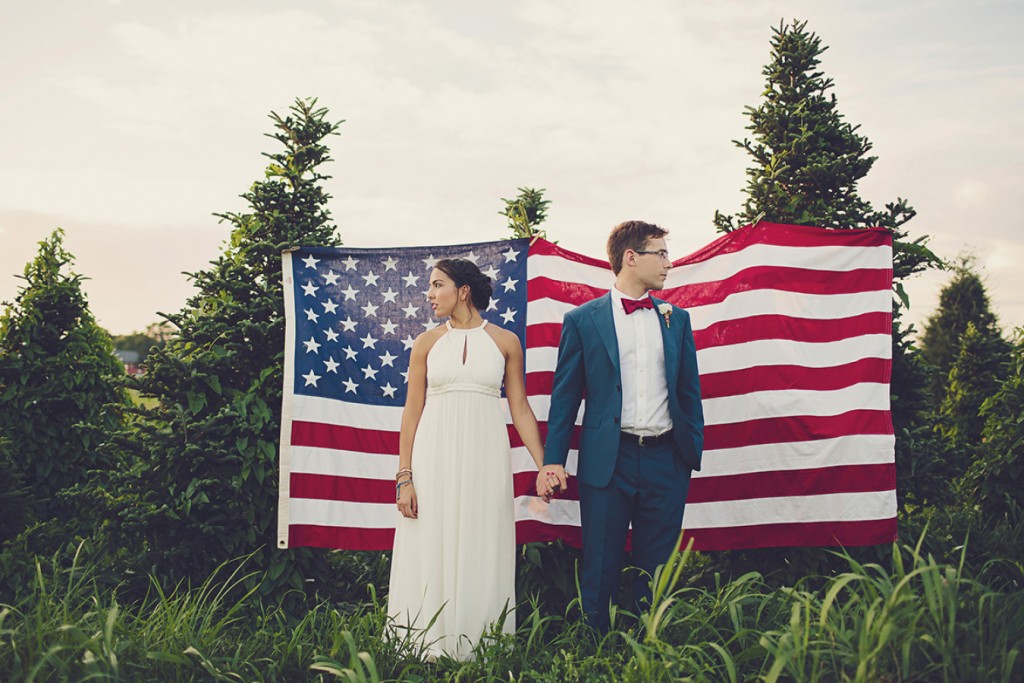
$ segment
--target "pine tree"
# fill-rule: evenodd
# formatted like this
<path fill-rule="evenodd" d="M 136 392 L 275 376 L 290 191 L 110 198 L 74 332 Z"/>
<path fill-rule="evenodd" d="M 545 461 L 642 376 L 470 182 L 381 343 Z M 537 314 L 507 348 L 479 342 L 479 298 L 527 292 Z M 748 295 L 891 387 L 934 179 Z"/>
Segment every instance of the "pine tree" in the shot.
<path fill-rule="evenodd" d="M 986 334 L 978 329 L 973 322 L 969 322 L 967 328 L 960 339 L 959 353 L 948 374 L 948 386 L 940 410 L 943 421 L 941 428 L 943 435 L 970 449 L 977 448 L 981 441 L 985 421 L 979 413 L 984 401 L 997 393 L 1009 359 L 1010 345 L 999 335 Z"/>
<path fill-rule="evenodd" d="M 1004 378 L 995 394 L 982 403 L 981 414 L 985 421 L 982 444 L 965 477 L 966 487 L 972 501 L 980 506 L 988 522 L 995 522 L 1006 517 L 1017 520 L 1014 526 L 1019 532 L 1021 515 L 1024 510 L 1024 329 L 1018 328 L 1003 375 Z"/>
<path fill-rule="evenodd" d="M 25 514 L 20 525 L 5 521 L 6 534 L 19 533 L 30 518 L 53 522 L 67 538 L 86 531 L 79 523 L 81 518 L 74 505 L 60 495 L 84 479 L 87 471 L 106 465 L 98 447 L 105 434 L 120 425 L 120 407 L 126 399 L 117 382 L 124 373 L 106 333 L 98 326 L 89 310 L 81 285 L 83 277 L 68 271 L 74 258 L 63 246 L 64 233 L 59 228 L 39 244 L 38 255 L 24 268 L 25 285 L 0 317 L 0 436 L 5 473 L 1 498 L 17 500 Z"/>
<path fill-rule="evenodd" d="M 271 112 L 275 139 L 284 149 L 264 155 L 270 159 L 265 176 L 242 195 L 250 208 L 245 212 L 220 214 L 232 229 L 221 254 L 207 269 L 190 275 L 197 291 L 180 312 L 165 316 L 178 333 L 150 352 L 145 375 L 138 380 L 137 389 L 157 406 L 139 409 L 131 428 L 122 433 L 118 445 L 125 461 L 124 474 L 115 474 L 112 483 L 122 494 L 105 502 L 110 538 L 115 545 L 131 549 L 130 559 L 137 567 L 172 581 L 184 577 L 203 578 L 222 562 L 255 552 L 248 566 L 269 571 L 261 589 L 269 593 L 284 585 L 300 588 L 321 563 L 323 554 L 306 549 L 276 551 L 278 469 L 277 465 L 285 326 L 281 279 L 281 252 L 297 246 L 333 246 L 340 243 L 329 221 L 321 165 L 331 160 L 325 138 L 336 133 L 340 124 L 327 121 L 327 110 L 316 106 L 316 100 L 297 100 L 286 117 Z"/>
<path fill-rule="evenodd" d="M 780 23 L 771 40 L 771 62 L 762 70 L 767 81 L 760 106 L 745 108 L 750 121 L 747 127 L 755 140 L 732 141 L 750 155 L 755 163 L 747 171 L 746 201 L 742 210 L 733 217 L 715 211 L 714 223 L 720 231 L 732 231 L 739 225 L 764 221 L 831 228 L 887 227 L 894 232 L 894 279 L 903 304 L 908 305 L 900 283 L 904 278 L 940 262 L 924 245 L 926 237 L 907 242 L 904 226 L 916 213 L 902 197 L 886 205 L 885 211 L 877 211 L 858 194 L 857 183 L 869 172 L 877 157 L 868 156 L 873 144 L 857 132 L 859 128 L 843 120 L 835 94 L 829 92 L 835 84 L 819 70 L 820 56 L 827 49 L 817 35 L 806 30 L 806 22 Z"/>
<path fill-rule="evenodd" d="M 546 210 L 551 201 L 543 199 L 544 189 L 539 189 L 520 187 L 518 196 L 513 199 L 501 198 L 506 207 L 498 213 L 508 218 L 508 226 L 513 235 L 508 239 L 514 239 L 538 236 L 546 239 L 546 232 L 540 229 L 539 225 L 546 219 Z"/>
<path fill-rule="evenodd" d="M 954 278 L 941 290 L 937 310 L 926 322 L 919 341 L 923 356 L 932 365 L 933 373 L 929 388 L 936 405 L 946 396 L 950 370 L 960 353 L 961 338 L 972 324 L 983 341 L 978 342 L 1004 357 L 1009 350 L 1009 344 L 1003 340 L 996 316 L 992 310 L 989 297 L 982 279 L 976 271 L 973 257 L 962 254 L 954 268 Z"/>

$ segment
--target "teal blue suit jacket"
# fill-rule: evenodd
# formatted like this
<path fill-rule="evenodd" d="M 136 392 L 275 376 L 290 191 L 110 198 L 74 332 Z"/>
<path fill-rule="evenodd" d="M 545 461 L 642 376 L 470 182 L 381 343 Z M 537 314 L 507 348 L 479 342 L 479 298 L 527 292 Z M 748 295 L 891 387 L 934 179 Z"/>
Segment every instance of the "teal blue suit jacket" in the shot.
<path fill-rule="evenodd" d="M 621 376 L 618 346 L 612 314 L 612 300 L 609 293 L 576 308 L 564 316 L 548 420 L 548 430 L 543 463 L 565 465 L 575 421 L 582 399 L 587 396 L 581 431 L 577 477 L 587 485 L 601 487 L 608 485 L 614 471 L 619 447 L 622 404 Z M 676 455 L 680 462 L 693 470 L 700 470 L 703 447 L 703 415 L 695 347 L 689 313 L 674 305 L 667 324 L 664 315 L 658 314 L 663 339 L 669 410 L 673 425 L 673 443 Z M 665 302 L 653 298 L 656 307 Z"/>

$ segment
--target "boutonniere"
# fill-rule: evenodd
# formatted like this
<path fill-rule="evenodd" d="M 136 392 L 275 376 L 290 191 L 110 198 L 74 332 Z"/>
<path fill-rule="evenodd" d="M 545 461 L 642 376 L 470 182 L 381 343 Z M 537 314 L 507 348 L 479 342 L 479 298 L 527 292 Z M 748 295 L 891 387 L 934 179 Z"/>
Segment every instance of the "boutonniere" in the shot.
<path fill-rule="evenodd" d="M 672 304 L 666 303 L 660 303 L 658 306 L 658 311 L 663 317 L 665 322 L 666 328 L 670 328 L 670 318 L 673 308 Z"/>

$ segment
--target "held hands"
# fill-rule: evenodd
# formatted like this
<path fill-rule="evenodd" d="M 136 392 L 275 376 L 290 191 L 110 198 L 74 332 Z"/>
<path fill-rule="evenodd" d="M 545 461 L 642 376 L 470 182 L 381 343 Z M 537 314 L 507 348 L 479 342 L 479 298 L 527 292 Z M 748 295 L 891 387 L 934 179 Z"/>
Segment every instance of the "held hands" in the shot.
<path fill-rule="evenodd" d="M 549 502 L 552 497 L 565 490 L 567 486 L 568 477 L 562 465 L 545 465 L 538 472 L 536 483 L 536 487 L 537 493 L 545 502 Z"/>

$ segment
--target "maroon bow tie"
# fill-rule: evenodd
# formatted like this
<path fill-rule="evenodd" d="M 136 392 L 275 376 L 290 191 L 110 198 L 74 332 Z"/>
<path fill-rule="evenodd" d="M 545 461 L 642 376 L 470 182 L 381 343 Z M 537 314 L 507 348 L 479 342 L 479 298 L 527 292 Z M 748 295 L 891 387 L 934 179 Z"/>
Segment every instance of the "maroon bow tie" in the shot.
<path fill-rule="evenodd" d="M 654 308 L 652 300 L 648 297 L 640 300 L 622 299 L 622 303 L 626 314 L 630 314 L 639 309 L 652 309 Z"/>

